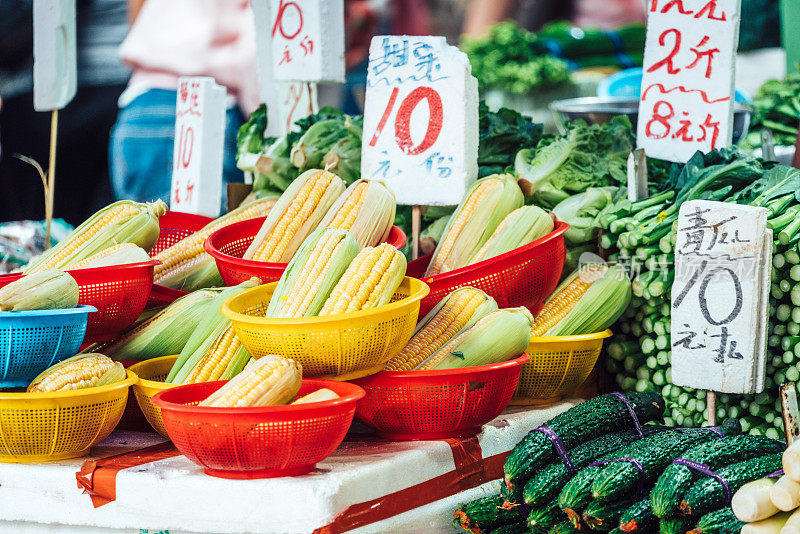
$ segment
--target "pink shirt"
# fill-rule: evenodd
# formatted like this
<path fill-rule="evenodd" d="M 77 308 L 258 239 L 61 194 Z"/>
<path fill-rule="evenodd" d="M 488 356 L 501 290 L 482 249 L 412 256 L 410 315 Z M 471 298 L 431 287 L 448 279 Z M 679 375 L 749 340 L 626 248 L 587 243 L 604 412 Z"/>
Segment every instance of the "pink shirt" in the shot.
<path fill-rule="evenodd" d="M 137 96 L 152 88 L 176 89 L 178 77 L 185 75 L 212 76 L 220 84 L 227 87 L 229 95 L 234 98 L 244 112 L 248 113 L 257 107 L 258 101 L 254 22 L 249 0 L 146 0 L 128 35 L 120 47 L 120 57 L 133 71 L 128 88 L 119 99 L 122 107 Z"/>
<path fill-rule="evenodd" d="M 646 21 L 645 4 L 642 0 L 578 0 L 575 4 L 575 14 L 573 22 L 580 27 L 590 28 L 613 29 L 627 24 Z"/>

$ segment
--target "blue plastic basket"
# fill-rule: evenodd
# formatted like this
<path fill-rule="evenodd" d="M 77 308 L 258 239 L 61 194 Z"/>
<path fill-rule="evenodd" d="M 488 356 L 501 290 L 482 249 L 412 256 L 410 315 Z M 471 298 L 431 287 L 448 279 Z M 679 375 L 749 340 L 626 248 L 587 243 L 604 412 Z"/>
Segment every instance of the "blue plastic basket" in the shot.
<path fill-rule="evenodd" d="M 77 354 L 85 335 L 89 313 L 97 310 L 93 306 L 81 305 L 76 308 L 66 309 L 11 312 L 0 312 L 0 388 L 11 388 L 26 387 L 41 372 L 57 362 Z"/>
<path fill-rule="evenodd" d="M 625 97 L 633 99 L 637 99 L 641 93 L 642 71 L 642 67 L 634 67 L 617 72 L 608 76 L 599 82 L 597 89 L 597 96 L 602 97 Z M 735 92 L 735 101 L 745 103 L 749 102 L 750 98 L 744 91 L 737 89 Z"/>

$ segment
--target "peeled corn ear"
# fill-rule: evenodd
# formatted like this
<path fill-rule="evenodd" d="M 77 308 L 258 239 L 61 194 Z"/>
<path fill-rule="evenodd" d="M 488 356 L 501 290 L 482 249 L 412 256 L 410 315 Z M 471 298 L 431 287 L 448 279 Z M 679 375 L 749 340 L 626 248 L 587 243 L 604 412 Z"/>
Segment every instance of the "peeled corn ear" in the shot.
<path fill-rule="evenodd" d="M 40 256 L 31 261 L 23 271 L 27 273 L 37 272 L 48 268 L 57 268 L 66 269 L 83 260 L 108 248 L 121 243 L 133 243 L 148 252 L 157 241 L 159 234 L 158 218 L 167 211 L 167 205 L 161 200 L 151 203 L 141 203 L 123 200 L 112 204 L 96 213 L 77 228 L 66 238 Z"/>
<path fill-rule="evenodd" d="M 413 336 L 406 346 L 397 355 L 387 362 L 385 369 L 392 371 L 405 371 L 412 370 L 462 331 L 471 327 L 480 319 L 498 308 L 496 301 L 481 290 L 467 286 L 455 290 L 444 298 L 418 323 Z"/>
<path fill-rule="evenodd" d="M 319 313 L 320 316 L 351 312 L 377 307 L 388 304 L 402 282 L 405 275 L 407 263 L 405 256 L 392 245 L 384 243 L 376 247 L 368 247 L 362 250 L 351 263 L 331 292 Z"/>
<path fill-rule="evenodd" d="M 510 213 L 497 228 L 492 235 L 470 261 L 470 265 L 505 253 L 530 243 L 549 234 L 554 228 L 554 220 L 547 212 L 536 206 L 523 206 Z"/>
<path fill-rule="evenodd" d="M 243 205 L 225 215 L 216 219 L 204 227 L 157 254 L 154 259 L 161 261 L 154 269 L 154 282 L 169 288 L 193 291 L 197 289 L 222 285 L 222 280 L 214 259 L 204 250 L 204 243 L 211 234 L 219 229 L 234 223 L 259 217 L 267 216 L 277 201 L 277 195 L 262 198 Z"/>
<path fill-rule="evenodd" d="M 206 399 L 200 402 L 198 406 L 219 407 L 250 407 L 280 405 L 288 403 L 299 391 L 302 381 L 302 366 L 294 360 L 274 355 L 269 355 L 263 357 L 247 366 L 242 372 Z"/>
<path fill-rule="evenodd" d="M 351 233 L 362 248 L 366 246 L 374 246 L 384 241 L 387 237 L 394 221 L 396 210 L 395 196 L 387 186 L 381 181 L 360 179 L 349 186 L 346 191 L 342 194 L 322 220 L 320 226 L 345 229 Z"/>
<path fill-rule="evenodd" d="M 441 240 L 438 244 L 428 267 L 426 277 L 464 267 L 479 251 L 507 215 L 524 204 L 524 197 L 513 176 L 508 174 L 490 176 L 479 180 L 472 186 L 449 220 Z"/>
<path fill-rule="evenodd" d="M 339 196 L 345 191 L 345 184 L 339 177 L 332 173 L 322 170 L 310 170 L 305 172 L 292 182 L 273 207 L 255 238 L 243 256 L 244 259 L 267 262 L 288 262 L 293 256 L 307 236 L 313 232 Z"/>
<path fill-rule="evenodd" d="M 518 356 L 526 350 L 530 340 L 530 330 L 533 318 L 527 308 L 519 307 L 498 310 L 491 312 L 480 319 L 470 328 L 463 331 L 415 369 L 420 370 L 449 369 L 484 365 L 506 361 Z"/>
<path fill-rule="evenodd" d="M 120 265 L 151 261 L 150 257 L 146 251 L 137 245 L 130 243 L 122 243 L 124 244 L 115 245 L 72 265 L 71 269 L 91 268 Z"/>
<path fill-rule="evenodd" d="M 109 357 L 99 354 L 79 354 L 52 366 L 36 377 L 28 387 L 27 391 L 32 393 L 66 391 L 109 385 L 120 381 L 125 378 L 126 373 L 121 363 L 112 361 Z"/>
<path fill-rule="evenodd" d="M 631 283 L 624 267 L 618 265 L 608 266 L 604 264 L 586 264 L 564 280 L 550 297 L 536 317 L 531 332 L 531 337 L 544 336 L 561 336 L 587 334 L 603 331 L 618 319 L 630 303 L 631 295 Z"/>
<path fill-rule="evenodd" d="M 342 229 L 320 228 L 309 236 L 292 259 L 278 282 L 266 312 L 266 317 L 301 317 L 316 316 L 340 279 L 359 252 L 358 244 L 350 233 Z"/>
<path fill-rule="evenodd" d="M 0 311 L 14 311 L 60 309 L 73 308 L 77 307 L 79 298 L 79 288 L 77 283 L 71 275 L 58 269 L 47 269 L 36 273 L 26 275 L 0 288 Z"/>
<path fill-rule="evenodd" d="M 304 404 L 316 402 L 320 402 L 337 399 L 340 397 L 330 389 L 322 388 L 300 398 L 296 400 L 291 403 L 293 405 L 300 404 Z"/>

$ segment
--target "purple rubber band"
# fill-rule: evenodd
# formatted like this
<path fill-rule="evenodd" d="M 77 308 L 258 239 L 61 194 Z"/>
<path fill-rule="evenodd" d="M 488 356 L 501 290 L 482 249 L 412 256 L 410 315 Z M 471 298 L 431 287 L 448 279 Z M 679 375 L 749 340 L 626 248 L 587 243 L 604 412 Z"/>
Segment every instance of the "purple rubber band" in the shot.
<path fill-rule="evenodd" d="M 546 425 L 542 425 L 534 430 L 544 433 L 552 443 L 562 460 L 570 475 L 574 475 L 576 471 L 567 453 L 567 450 L 558 436 L 551 428 Z"/>
<path fill-rule="evenodd" d="M 644 473 L 643 466 L 639 460 L 627 457 L 616 458 L 598 461 L 592 463 L 587 467 L 600 466 L 613 462 L 627 462 L 634 466 L 638 474 L 637 487 L 638 485 L 637 493 L 640 497 L 644 495 Z"/>
<path fill-rule="evenodd" d="M 677 458 L 672 463 L 674 464 L 683 465 L 688 467 L 713 478 L 721 484 L 726 496 L 726 506 L 730 505 L 732 497 L 732 492 L 730 486 L 727 481 L 718 474 L 712 470 L 705 464 L 693 461 L 683 458 Z"/>
<path fill-rule="evenodd" d="M 614 392 L 612 395 L 616 396 L 622 400 L 626 406 L 628 411 L 634 422 L 636 429 L 637 434 L 638 434 L 640 439 L 644 438 L 644 437 L 641 425 L 635 412 L 634 408 L 628 399 L 622 394 L 618 392 Z"/>
<path fill-rule="evenodd" d="M 782 469 L 780 469 L 766 476 L 765 478 L 776 478 L 780 477 L 784 475 L 784 470 Z"/>

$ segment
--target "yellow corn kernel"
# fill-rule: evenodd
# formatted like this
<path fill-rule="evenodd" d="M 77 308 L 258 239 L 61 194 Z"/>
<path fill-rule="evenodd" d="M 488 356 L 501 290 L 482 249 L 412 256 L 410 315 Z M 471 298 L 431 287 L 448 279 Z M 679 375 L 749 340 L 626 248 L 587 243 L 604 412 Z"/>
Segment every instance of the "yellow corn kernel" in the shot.
<path fill-rule="evenodd" d="M 74 264 L 69 268 L 73 269 L 92 268 L 136 263 L 149 261 L 152 258 L 140 247 L 131 243 L 124 243 L 115 245 Z"/>
<path fill-rule="evenodd" d="M 26 275 L 0 288 L 0 311 L 17 311 L 76 308 L 79 300 L 79 288 L 77 283 L 71 275 L 57 269 L 48 269 Z"/>
<path fill-rule="evenodd" d="M 293 360 L 279 356 L 267 355 L 247 365 L 242 372 L 206 399 L 200 402 L 198 406 L 221 407 L 246 407 L 279 405 L 288 403 L 299 391 L 302 380 L 302 366 Z"/>
<path fill-rule="evenodd" d="M 394 357 L 387 363 L 385 369 L 392 371 L 408 371 L 413 369 L 439 349 L 464 329 L 470 327 L 481 318 L 497 308 L 496 302 L 481 290 L 467 286 L 455 290 L 442 300 L 419 324 L 413 336 L 406 346 Z"/>
<path fill-rule="evenodd" d="M 605 265 L 599 264 L 589 264 L 584 266 L 562 282 L 561 286 L 554 292 L 536 316 L 531 331 L 531 337 L 537 337 L 542 336 L 555 325 L 567 316 L 590 287 L 607 269 Z"/>
<path fill-rule="evenodd" d="M 32 393 L 41 392 L 51 392 L 75 390 L 111 384 L 124 379 L 125 371 L 121 363 L 112 361 L 109 357 L 99 354 L 80 354 L 55 365 L 46 370 L 33 380 L 27 391 Z"/>
<path fill-rule="evenodd" d="M 387 238 L 394 220 L 396 211 L 396 204 L 394 195 L 383 182 L 360 179 L 350 185 L 331 208 L 322 221 L 321 226 L 344 229 L 351 232 L 362 248 L 366 246 L 374 246 L 382 242 Z"/>
<path fill-rule="evenodd" d="M 183 383 L 194 383 L 221 380 L 226 371 L 237 355 L 241 356 L 242 346 L 231 325 L 223 334 L 212 346 L 212 347 L 193 369 L 189 376 Z"/>

